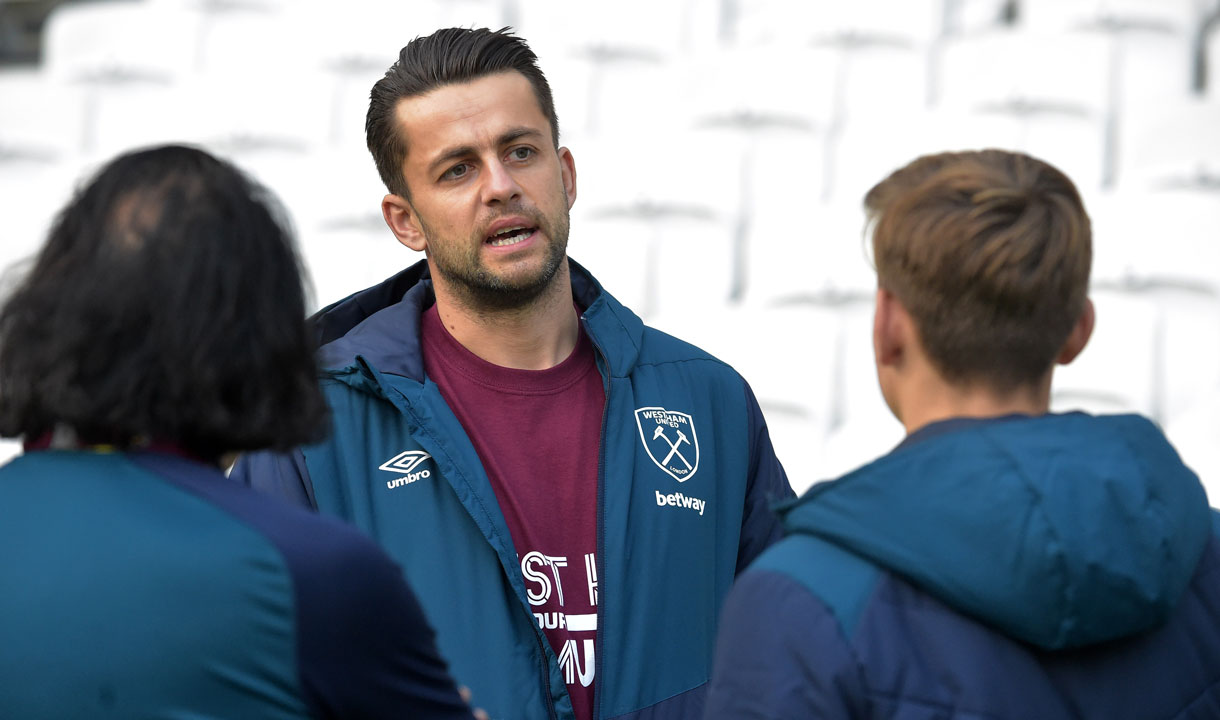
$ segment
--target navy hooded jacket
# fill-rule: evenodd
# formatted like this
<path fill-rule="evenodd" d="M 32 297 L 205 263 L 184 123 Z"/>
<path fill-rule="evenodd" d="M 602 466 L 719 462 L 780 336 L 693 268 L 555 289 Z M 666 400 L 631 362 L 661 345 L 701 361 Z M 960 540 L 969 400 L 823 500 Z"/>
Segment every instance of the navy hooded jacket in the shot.
<path fill-rule="evenodd" d="M 728 718 L 1137 720 L 1220 719 L 1220 526 L 1200 484 L 1152 422 L 1137 416 L 1095 416 L 1073 413 L 986 421 L 951 421 L 927 427 L 888 455 L 833 482 L 819 484 L 782 511 L 786 536 L 743 573 L 726 603 L 706 718 Z"/>
<path fill-rule="evenodd" d="M 583 268 L 571 262 L 573 293 L 584 328 L 593 342 L 605 390 L 598 482 L 596 577 L 598 597 L 595 696 L 597 718 L 692 718 L 702 713 L 720 608 L 736 574 L 782 534 L 772 503 L 794 495 L 773 450 L 758 405 L 744 380 L 731 367 L 690 345 L 651 328 L 604 291 Z M 323 390 L 333 411 L 333 432 L 326 441 L 285 455 L 259 454 L 244 459 L 233 473 L 240 480 L 348 520 L 373 536 L 400 563 L 437 633 L 437 642 L 459 684 L 471 688 L 473 703 L 497 718 L 570 718 L 572 713 L 563 669 L 533 615 L 518 558 L 491 485 L 470 440 L 423 367 L 419 335 L 420 314 L 434 300 L 424 261 L 386 281 L 323 310 L 316 319 L 322 341 Z M 681 429 L 685 466 L 668 452 Z M 545 428 L 521 428 L 521 442 Z"/>

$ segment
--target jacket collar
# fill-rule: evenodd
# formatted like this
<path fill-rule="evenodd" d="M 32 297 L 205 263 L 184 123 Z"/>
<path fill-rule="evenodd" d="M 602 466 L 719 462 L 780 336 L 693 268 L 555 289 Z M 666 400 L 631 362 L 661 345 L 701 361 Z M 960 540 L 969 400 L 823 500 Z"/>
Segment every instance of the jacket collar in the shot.
<path fill-rule="evenodd" d="M 323 374 L 335 376 L 368 365 L 384 374 L 401 376 L 420 383 L 424 381 L 420 326 L 422 313 L 436 301 L 426 260 L 422 260 L 383 282 L 323 308 L 310 319 L 320 346 L 318 355 Z M 583 309 L 582 321 L 612 376 L 624 376 L 630 373 L 638 358 L 643 332 L 643 323 L 638 317 L 606 292 L 591 274 L 576 262 L 569 260 L 573 294 L 576 304 Z"/>

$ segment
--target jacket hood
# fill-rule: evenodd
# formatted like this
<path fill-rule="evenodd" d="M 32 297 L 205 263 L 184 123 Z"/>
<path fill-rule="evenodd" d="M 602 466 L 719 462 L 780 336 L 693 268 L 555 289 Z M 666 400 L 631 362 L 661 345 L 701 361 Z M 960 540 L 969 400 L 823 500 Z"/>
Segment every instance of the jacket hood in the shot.
<path fill-rule="evenodd" d="M 396 375 L 422 383 L 424 375 L 420 333 L 421 314 L 435 302 L 427 260 L 422 260 L 379 284 L 351 295 L 318 311 L 310 321 L 320 348 L 318 353 L 319 365 L 324 375 L 342 378 L 357 386 L 365 382 L 352 377 L 354 372 L 366 378 L 380 374 Z M 643 335 L 643 322 L 605 291 L 586 269 L 568 259 L 574 300 L 583 310 L 582 319 L 613 376 L 626 376 L 635 365 Z"/>
<path fill-rule="evenodd" d="M 1046 649 L 1079 647 L 1135 634 L 1163 623 L 1190 581 L 1210 533 L 1210 511 L 1203 487 L 1153 423 L 1136 415 L 1093 417 L 1080 412 L 975 423 L 907 445 L 837 480 L 820 484 L 780 511 L 787 532 L 819 536 L 900 575 L 957 610 L 988 623 L 1008 635 Z"/>

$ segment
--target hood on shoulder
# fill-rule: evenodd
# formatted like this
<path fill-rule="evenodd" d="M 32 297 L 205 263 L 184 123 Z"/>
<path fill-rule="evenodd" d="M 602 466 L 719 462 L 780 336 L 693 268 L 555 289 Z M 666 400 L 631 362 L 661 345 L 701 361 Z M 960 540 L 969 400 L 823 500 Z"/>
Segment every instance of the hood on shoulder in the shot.
<path fill-rule="evenodd" d="M 1158 428 L 1145 418 L 1133 415 L 1093 417 L 1080 412 L 979 423 L 905 446 L 837 480 L 818 485 L 780 511 L 787 532 L 819 536 L 900 575 L 955 608 L 992 625 L 1010 636 L 1046 649 L 1086 646 L 1138 633 L 1163 623 L 1188 584 L 1210 534 L 1210 512 L 1204 489 Z"/>

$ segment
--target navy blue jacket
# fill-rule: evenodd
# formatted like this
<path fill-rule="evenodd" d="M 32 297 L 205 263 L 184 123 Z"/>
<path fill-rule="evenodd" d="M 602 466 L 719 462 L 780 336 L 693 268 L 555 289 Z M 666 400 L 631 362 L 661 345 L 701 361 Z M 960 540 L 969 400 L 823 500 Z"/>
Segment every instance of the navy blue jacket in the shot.
<path fill-rule="evenodd" d="M 272 719 L 325 718 L 471 718 L 435 647 L 433 635 L 400 572 L 372 542 L 338 522 L 279 503 L 229 481 L 216 469 L 171 455 L 49 450 L 29 453 L 0 468 L 0 718 Z"/>
<path fill-rule="evenodd" d="M 1140 720 L 1220 718 L 1220 526 L 1201 486 L 1154 424 L 1135 415 L 1096 417 L 1074 413 L 987 421 L 951 421 L 927 427 L 888 455 L 833 482 L 817 485 L 782 512 L 787 536 L 761 556 L 739 580 L 725 606 L 706 718 L 728 718 Z"/>
<path fill-rule="evenodd" d="M 595 696 L 597 718 L 691 718 L 702 712 L 720 608 L 736 574 L 782 533 L 770 505 L 793 494 L 773 451 L 758 406 L 744 380 L 730 367 L 692 346 L 648 327 L 601 289 L 583 269 L 571 263 L 574 299 L 583 310 L 581 321 L 595 347 L 606 396 L 598 473 L 596 588 L 598 596 Z M 400 563 L 437 633 L 438 644 L 459 683 L 471 687 L 474 703 L 498 718 L 571 718 L 564 672 L 533 615 L 517 555 L 488 478 L 467 435 L 423 369 L 419 336 L 420 314 L 433 300 L 424 262 L 327 309 L 318 320 L 322 341 L 323 389 L 333 410 L 333 432 L 325 442 L 282 456 L 263 454 L 242 460 L 235 477 L 349 520 L 372 535 Z M 567 558 L 568 568 L 579 568 L 581 593 L 586 591 L 583 559 Z M 546 428 L 521 428 L 521 442 Z"/>

